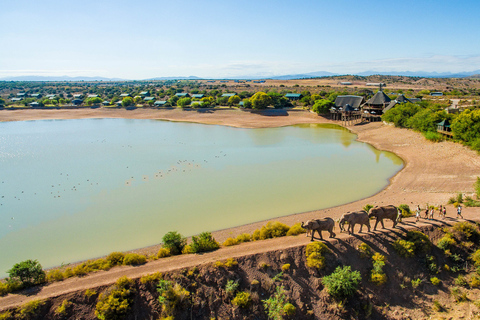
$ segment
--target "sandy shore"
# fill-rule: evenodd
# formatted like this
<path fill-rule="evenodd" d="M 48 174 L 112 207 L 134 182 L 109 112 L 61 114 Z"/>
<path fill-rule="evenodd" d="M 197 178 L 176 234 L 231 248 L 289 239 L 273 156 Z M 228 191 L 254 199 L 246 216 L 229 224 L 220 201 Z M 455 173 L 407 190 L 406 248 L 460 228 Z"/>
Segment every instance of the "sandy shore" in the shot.
<path fill-rule="evenodd" d="M 358 135 L 358 140 L 369 143 L 381 150 L 391 151 L 401 157 L 405 162 L 405 168 L 391 179 L 391 184 L 385 189 L 371 197 L 340 206 L 323 210 L 295 214 L 274 219 L 290 225 L 313 218 L 328 216 L 336 218 L 347 211 L 360 210 L 365 204 L 380 205 L 392 204 L 397 205 L 405 203 L 414 208 L 418 203 L 422 208 L 427 203 L 436 205 L 446 203 L 450 197 L 459 192 L 471 194 L 476 177 L 480 175 L 480 158 L 477 153 L 459 144 L 446 141 L 438 143 L 429 142 L 419 133 L 379 123 L 347 126 L 347 128 Z M 307 111 L 292 111 L 284 112 L 279 115 L 267 115 L 242 111 L 237 109 L 221 110 L 186 111 L 177 109 L 162 110 L 152 109 L 140 109 L 132 110 L 99 108 L 99 109 L 50 110 L 28 110 L 0 111 L 0 121 L 18 121 L 48 119 L 116 118 L 147 119 L 156 119 L 214 124 L 248 128 L 273 127 L 309 123 L 336 123 Z M 245 232 L 249 233 L 265 224 L 264 221 L 213 232 L 215 238 L 222 243 L 226 238 Z M 137 252 L 152 253 L 157 251 L 158 245 L 137 250 Z"/>

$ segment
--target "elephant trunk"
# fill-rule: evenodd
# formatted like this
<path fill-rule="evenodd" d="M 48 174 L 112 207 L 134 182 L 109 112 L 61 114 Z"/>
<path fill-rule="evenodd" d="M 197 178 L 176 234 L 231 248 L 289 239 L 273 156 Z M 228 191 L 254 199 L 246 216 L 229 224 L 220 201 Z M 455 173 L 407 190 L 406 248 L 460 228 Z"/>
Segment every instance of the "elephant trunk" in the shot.
<path fill-rule="evenodd" d="M 301 222 L 301 228 L 305 229 L 305 227 L 304 222 Z"/>

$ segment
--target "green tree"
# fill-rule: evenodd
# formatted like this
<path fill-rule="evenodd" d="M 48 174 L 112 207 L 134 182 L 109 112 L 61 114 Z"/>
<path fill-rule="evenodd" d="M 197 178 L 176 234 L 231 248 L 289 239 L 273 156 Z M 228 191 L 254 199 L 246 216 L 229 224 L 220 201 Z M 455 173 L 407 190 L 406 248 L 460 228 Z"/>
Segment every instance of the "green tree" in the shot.
<path fill-rule="evenodd" d="M 361 276 L 359 271 L 351 271 L 351 267 L 347 266 L 341 267 L 339 265 L 333 273 L 328 276 L 325 276 L 322 280 L 322 282 L 327 289 L 328 293 L 332 296 L 337 299 L 342 299 L 347 298 L 351 296 L 356 292 L 361 281 Z"/>
<path fill-rule="evenodd" d="M 170 98 L 168 100 L 169 105 L 174 106 L 176 106 L 178 101 L 180 98 L 177 96 L 175 95 Z"/>
<path fill-rule="evenodd" d="M 201 99 L 202 103 L 202 107 L 209 107 L 214 105 L 215 101 L 215 99 L 213 97 L 209 96 L 205 97 L 204 97 Z"/>
<path fill-rule="evenodd" d="M 186 107 L 186 106 L 190 105 L 191 101 L 191 99 L 187 97 L 186 97 L 179 99 L 177 102 L 177 106 L 181 107 L 182 108 Z"/>
<path fill-rule="evenodd" d="M 130 97 L 124 97 L 122 101 L 122 105 L 123 107 L 127 107 L 132 105 L 134 104 L 134 100 Z"/>
<path fill-rule="evenodd" d="M 42 283 L 45 279 L 45 273 L 42 268 L 41 264 L 36 260 L 26 260 L 16 264 L 7 272 L 9 275 L 10 279 L 21 282 L 24 287 L 29 287 L 36 284 Z"/>
<path fill-rule="evenodd" d="M 465 142 L 470 145 L 474 145 L 478 140 L 480 143 L 480 109 L 470 111 L 472 110 L 466 110 L 458 115 L 452 122 L 451 127 L 453 133 L 455 137 Z"/>
<path fill-rule="evenodd" d="M 141 103 L 143 101 L 142 97 L 138 96 L 134 97 L 134 103 L 137 104 Z"/>
<path fill-rule="evenodd" d="M 241 98 L 237 95 L 233 95 L 235 96 L 231 96 L 228 100 L 228 105 L 231 106 L 238 105 L 241 100 Z"/>
<path fill-rule="evenodd" d="M 316 112 L 317 114 L 321 114 L 328 113 L 330 109 L 331 108 L 335 105 L 334 102 L 331 101 L 327 99 L 319 99 L 321 100 L 316 100 L 315 103 L 312 108 L 312 111 Z"/>
<path fill-rule="evenodd" d="M 243 107 L 246 109 L 250 109 L 252 108 L 252 104 L 250 100 L 247 98 L 245 99 L 243 99 Z"/>
<path fill-rule="evenodd" d="M 252 102 L 252 108 L 255 109 L 264 109 L 268 107 L 271 103 L 271 99 L 269 95 L 264 92 L 256 92 L 250 99 L 251 104 Z"/>
<path fill-rule="evenodd" d="M 0 97 L 0 105 L 5 105 L 5 100 L 4 99 Z"/>
<path fill-rule="evenodd" d="M 92 98 L 88 98 L 85 100 L 85 104 L 88 106 L 90 106 L 96 104 L 102 103 L 103 100 L 99 97 L 96 97 Z"/>
<path fill-rule="evenodd" d="M 217 105 L 224 106 L 228 104 L 228 102 L 229 98 L 227 97 L 218 97 L 216 100 Z"/>
<path fill-rule="evenodd" d="M 162 239 L 163 245 L 163 247 L 169 249 L 171 254 L 176 255 L 181 253 L 186 244 L 187 240 L 182 235 L 175 231 L 171 231 L 171 232 L 166 233 Z"/>
<path fill-rule="evenodd" d="M 420 111 L 421 107 L 417 105 L 410 103 L 406 103 L 404 104 L 400 104 L 389 110 L 384 114 L 382 116 L 382 120 L 388 122 L 392 122 L 397 127 L 408 128 L 408 120 L 412 117 L 418 112 Z"/>

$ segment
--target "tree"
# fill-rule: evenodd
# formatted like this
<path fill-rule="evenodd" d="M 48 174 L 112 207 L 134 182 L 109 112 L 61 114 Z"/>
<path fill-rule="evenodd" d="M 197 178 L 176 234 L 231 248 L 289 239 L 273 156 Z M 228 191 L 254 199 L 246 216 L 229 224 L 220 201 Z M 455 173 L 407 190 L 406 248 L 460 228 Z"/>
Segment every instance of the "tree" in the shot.
<path fill-rule="evenodd" d="M 271 103 L 271 99 L 269 95 L 263 92 L 256 92 L 250 99 L 250 100 L 252 104 L 252 108 L 255 109 L 264 109 L 268 107 Z"/>
<path fill-rule="evenodd" d="M 143 97 L 137 96 L 135 97 L 134 98 L 134 103 L 137 104 L 141 103 L 143 99 L 141 98 Z"/>
<path fill-rule="evenodd" d="M 85 100 L 85 104 L 88 106 L 90 106 L 96 104 L 102 103 L 103 100 L 99 97 L 95 97 L 93 98 L 89 98 Z"/>
<path fill-rule="evenodd" d="M 190 105 L 191 101 L 191 99 L 187 97 L 186 97 L 179 99 L 177 102 L 177 106 L 181 107 L 182 108 L 186 107 L 186 106 Z"/>
<path fill-rule="evenodd" d="M 162 239 L 163 245 L 163 247 L 169 249 L 171 254 L 176 255 L 181 253 L 186 244 L 187 239 L 182 236 L 182 235 L 175 231 L 171 231 L 164 235 Z"/>
<path fill-rule="evenodd" d="M 250 109 L 252 108 L 252 104 L 250 100 L 247 98 L 245 99 L 243 99 L 243 107 L 246 109 Z"/>
<path fill-rule="evenodd" d="M 228 104 L 229 106 L 238 105 L 241 100 L 241 98 L 237 95 L 233 95 L 235 96 L 231 96 L 228 100 Z"/>
<path fill-rule="evenodd" d="M 8 272 L 10 279 L 20 281 L 24 287 L 29 287 L 43 282 L 45 278 L 45 273 L 42 268 L 41 264 L 36 260 L 28 260 L 15 264 Z"/>
<path fill-rule="evenodd" d="M 216 100 L 216 102 L 217 104 L 222 106 L 223 105 L 227 105 L 228 103 L 228 97 L 218 97 Z"/>
<path fill-rule="evenodd" d="M 453 133 L 455 137 L 467 143 L 467 144 L 471 144 L 480 139 L 480 110 L 466 110 L 461 113 L 452 121 L 451 128 Z"/>
<path fill-rule="evenodd" d="M 319 99 L 321 100 L 316 100 L 315 103 L 312 108 L 312 111 L 316 112 L 318 114 L 323 114 L 328 112 L 335 104 L 331 101 L 327 99 Z"/>
<path fill-rule="evenodd" d="M 215 99 L 213 97 L 209 96 L 205 97 L 204 97 L 201 99 L 202 103 L 202 107 L 209 107 L 213 105 L 214 105 L 215 101 Z"/>
<path fill-rule="evenodd" d="M 127 107 L 133 105 L 134 103 L 133 99 L 130 97 L 124 97 L 122 101 L 122 105 L 123 107 Z"/>

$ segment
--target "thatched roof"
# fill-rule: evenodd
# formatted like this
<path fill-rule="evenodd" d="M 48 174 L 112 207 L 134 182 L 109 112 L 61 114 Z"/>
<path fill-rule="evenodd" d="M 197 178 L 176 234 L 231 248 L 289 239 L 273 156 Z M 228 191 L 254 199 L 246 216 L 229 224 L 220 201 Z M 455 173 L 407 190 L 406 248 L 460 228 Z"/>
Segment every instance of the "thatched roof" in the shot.
<path fill-rule="evenodd" d="M 395 100 L 399 103 L 403 103 L 412 102 L 402 94 L 398 95 L 400 96 L 397 96 Z"/>
<path fill-rule="evenodd" d="M 362 103 L 364 99 L 362 96 L 346 95 L 344 96 L 337 96 L 337 97 L 335 101 L 335 107 L 344 109 L 344 108 L 347 104 L 351 106 L 353 112 L 353 109 L 359 108 L 359 107 Z"/>
<path fill-rule="evenodd" d="M 384 113 L 389 110 L 393 108 L 398 102 L 394 100 L 393 99 L 383 111 Z"/>
<path fill-rule="evenodd" d="M 392 100 L 382 91 L 378 91 L 375 95 L 366 102 L 366 104 L 371 105 L 384 105 L 390 102 Z"/>

